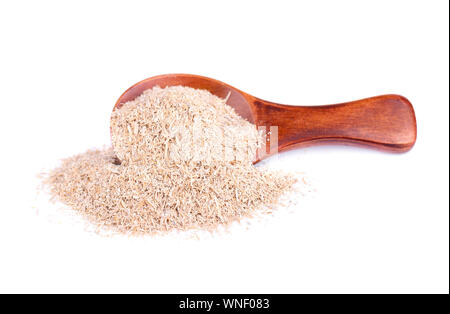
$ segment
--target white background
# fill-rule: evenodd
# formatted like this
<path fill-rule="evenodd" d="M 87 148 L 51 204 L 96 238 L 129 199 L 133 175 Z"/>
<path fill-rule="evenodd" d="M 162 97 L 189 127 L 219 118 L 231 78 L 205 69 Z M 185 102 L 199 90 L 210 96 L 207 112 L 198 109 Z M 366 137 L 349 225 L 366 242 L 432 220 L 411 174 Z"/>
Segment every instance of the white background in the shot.
<path fill-rule="evenodd" d="M 0 228 L 0 292 L 34 292 L 285 293 L 343 292 L 380 293 L 448 293 L 449 285 L 449 82 L 448 1 L 83 1 L 5 1 L 0 4 L 1 177 Z M 124 90 L 139 80 L 163 73 L 192 73 L 216 78 L 261 98 L 285 104 L 314 105 L 336 103 L 387 93 L 397 93 L 408 97 L 415 107 L 418 124 L 418 139 L 415 147 L 407 154 L 391 154 L 356 148 L 335 146 L 303 149 L 280 156 L 281 163 L 269 162 L 288 170 L 304 170 L 317 192 L 301 197 L 290 215 L 284 211 L 263 222 L 253 222 L 249 228 L 237 226 L 228 234 L 196 240 L 181 236 L 149 238 L 104 237 L 85 231 L 36 195 L 37 173 L 55 164 L 61 158 L 109 143 L 109 115 L 116 100 Z"/>

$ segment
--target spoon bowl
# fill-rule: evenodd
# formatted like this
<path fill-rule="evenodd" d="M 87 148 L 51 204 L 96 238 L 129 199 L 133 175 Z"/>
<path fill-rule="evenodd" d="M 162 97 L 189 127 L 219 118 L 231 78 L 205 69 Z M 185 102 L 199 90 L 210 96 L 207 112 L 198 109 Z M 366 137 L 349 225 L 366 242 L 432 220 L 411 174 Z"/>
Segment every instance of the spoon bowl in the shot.
<path fill-rule="evenodd" d="M 139 82 L 127 89 L 119 98 L 114 106 L 114 110 L 120 108 L 123 104 L 136 98 L 146 90 L 156 86 L 164 87 L 180 85 L 200 89 L 204 89 L 219 97 L 224 98 L 228 97 L 227 104 L 234 108 L 236 112 L 245 119 L 259 127 L 276 127 L 277 133 L 277 139 L 271 133 L 267 132 L 268 143 L 265 152 L 259 152 L 256 163 L 272 154 L 300 147 L 323 144 L 336 143 L 363 146 L 391 152 L 404 152 L 410 150 L 416 141 L 417 131 L 415 115 L 412 105 L 405 97 L 392 94 L 372 97 L 339 104 L 319 106 L 298 106 L 284 105 L 259 99 L 225 83 L 206 77 L 189 74 L 167 74 L 152 77 Z"/>

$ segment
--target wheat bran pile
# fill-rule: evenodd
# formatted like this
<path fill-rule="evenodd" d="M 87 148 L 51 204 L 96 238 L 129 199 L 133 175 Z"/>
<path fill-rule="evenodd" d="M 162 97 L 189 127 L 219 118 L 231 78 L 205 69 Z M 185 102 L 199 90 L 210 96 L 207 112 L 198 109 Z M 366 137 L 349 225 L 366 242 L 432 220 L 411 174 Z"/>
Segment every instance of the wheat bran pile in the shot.
<path fill-rule="evenodd" d="M 218 227 L 249 216 L 276 205 L 283 194 L 291 190 L 296 180 L 290 175 L 260 170 L 252 165 L 257 150 L 264 138 L 253 125 L 236 114 L 226 101 L 206 91 L 180 86 L 163 88 L 154 87 L 113 112 L 111 118 L 111 136 L 114 149 L 94 150 L 63 160 L 59 167 L 49 172 L 43 181 L 48 185 L 52 196 L 84 215 L 88 220 L 101 227 L 121 233 L 148 234 L 177 230 L 200 229 L 214 230 Z"/>

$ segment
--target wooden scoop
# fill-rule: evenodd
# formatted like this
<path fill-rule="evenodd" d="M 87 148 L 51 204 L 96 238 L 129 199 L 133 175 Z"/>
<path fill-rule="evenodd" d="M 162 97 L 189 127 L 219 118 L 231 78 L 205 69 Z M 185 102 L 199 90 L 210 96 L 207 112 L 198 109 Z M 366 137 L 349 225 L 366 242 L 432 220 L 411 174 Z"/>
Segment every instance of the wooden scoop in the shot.
<path fill-rule="evenodd" d="M 282 105 L 257 98 L 218 80 L 196 75 L 186 74 L 168 74 L 149 78 L 137 83 L 124 92 L 116 102 L 114 109 L 120 108 L 123 103 L 134 99 L 144 91 L 157 85 L 163 88 L 169 86 L 181 85 L 199 89 L 204 89 L 221 98 L 229 96 L 227 104 L 233 107 L 237 113 L 257 126 L 278 126 L 277 152 L 281 152 L 299 147 L 321 144 L 338 143 L 370 147 L 392 152 L 404 152 L 410 150 L 415 143 L 417 130 L 414 110 L 411 104 L 405 97 L 397 95 L 383 95 L 340 104 L 320 106 L 296 106 Z M 271 154 L 267 148 L 267 154 L 259 157 L 257 162 Z"/>

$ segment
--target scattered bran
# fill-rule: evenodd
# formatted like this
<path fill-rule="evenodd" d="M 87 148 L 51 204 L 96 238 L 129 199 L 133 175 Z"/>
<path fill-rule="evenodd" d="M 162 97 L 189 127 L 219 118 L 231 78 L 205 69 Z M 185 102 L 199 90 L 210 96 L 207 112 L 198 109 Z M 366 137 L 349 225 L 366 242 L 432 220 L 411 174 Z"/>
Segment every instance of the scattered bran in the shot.
<path fill-rule="evenodd" d="M 120 233 L 149 234 L 177 230 L 200 229 L 214 230 L 220 225 L 226 225 L 278 204 L 279 199 L 285 192 L 290 191 L 296 180 L 293 176 L 259 169 L 252 165 L 258 147 L 264 139 L 255 126 L 242 118 L 222 99 L 206 91 L 180 86 L 163 88 L 154 87 L 113 112 L 111 118 L 111 136 L 114 149 L 93 150 L 65 159 L 59 167 L 49 172 L 44 179 L 53 197 L 83 214 L 87 219 L 97 225 Z"/>

